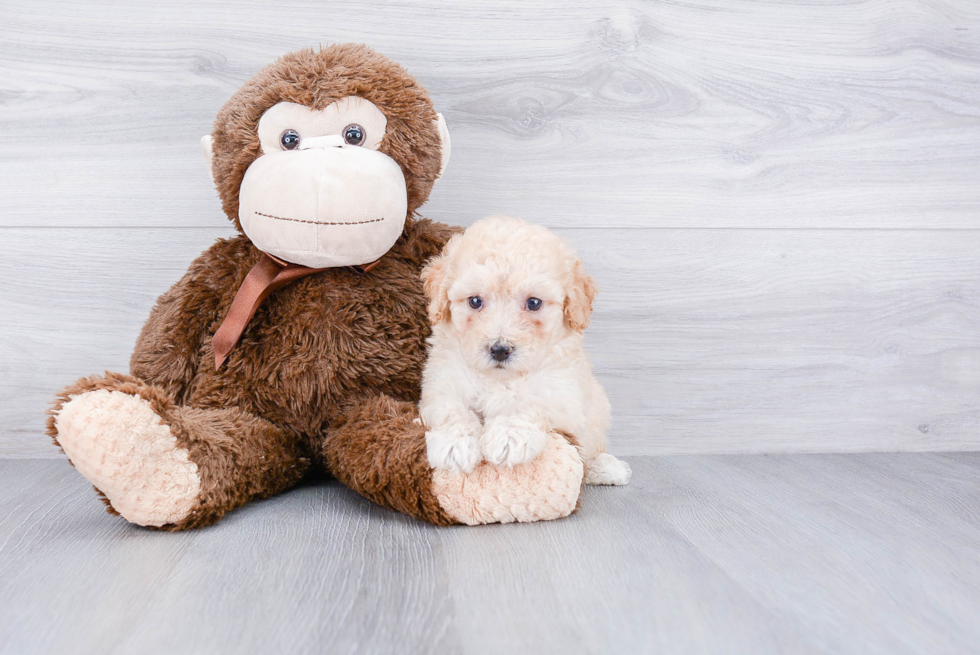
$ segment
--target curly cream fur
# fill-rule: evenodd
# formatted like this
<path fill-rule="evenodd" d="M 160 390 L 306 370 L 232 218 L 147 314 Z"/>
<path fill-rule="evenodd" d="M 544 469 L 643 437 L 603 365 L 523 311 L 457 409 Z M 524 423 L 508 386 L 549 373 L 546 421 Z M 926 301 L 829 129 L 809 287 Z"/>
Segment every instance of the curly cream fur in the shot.
<path fill-rule="evenodd" d="M 427 447 L 430 465 L 437 469 L 470 472 L 484 459 L 496 465 L 515 466 L 534 460 L 549 442 L 551 432 L 562 431 L 577 437 L 589 482 L 603 484 L 625 484 L 629 477 L 629 466 L 605 453 L 611 407 L 585 353 L 582 333 L 589 321 L 596 288 L 576 253 L 552 232 L 518 219 L 497 216 L 483 219 L 450 240 L 439 257 L 422 272 L 433 326 L 429 357 L 424 371 L 420 415 L 427 428 Z M 503 362 L 495 360 L 490 348 L 503 344 L 512 352 Z M 541 301 L 540 309 L 532 309 L 527 305 L 531 298 Z M 482 305 L 475 309 L 469 302 L 477 297 Z"/>

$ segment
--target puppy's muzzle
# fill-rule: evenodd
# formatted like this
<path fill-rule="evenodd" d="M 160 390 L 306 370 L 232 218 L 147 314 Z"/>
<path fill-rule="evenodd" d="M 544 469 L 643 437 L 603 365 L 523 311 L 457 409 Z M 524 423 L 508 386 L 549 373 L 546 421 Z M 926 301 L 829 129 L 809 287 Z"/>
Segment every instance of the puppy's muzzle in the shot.
<path fill-rule="evenodd" d="M 509 343 L 501 341 L 496 341 L 488 349 L 491 357 L 496 361 L 502 363 L 506 361 L 510 357 L 514 350 L 514 347 Z"/>

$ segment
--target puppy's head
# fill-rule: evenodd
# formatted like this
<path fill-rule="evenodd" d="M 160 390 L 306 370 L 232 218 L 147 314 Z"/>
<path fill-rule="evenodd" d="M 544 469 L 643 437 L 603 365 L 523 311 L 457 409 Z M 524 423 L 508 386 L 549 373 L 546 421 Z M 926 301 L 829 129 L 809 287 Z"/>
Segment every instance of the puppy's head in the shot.
<path fill-rule="evenodd" d="M 450 336 L 470 367 L 495 375 L 518 375 L 535 369 L 558 342 L 573 332 L 581 333 L 588 325 L 597 288 L 575 252 L 558 237 L 542 227 L 529 224 L 519 219 L 496 216 L 483 219 L 449 241 L 440 256 L 432 260 L 421 273 L 429 303 L 429 316 L 438 334 Z"/>

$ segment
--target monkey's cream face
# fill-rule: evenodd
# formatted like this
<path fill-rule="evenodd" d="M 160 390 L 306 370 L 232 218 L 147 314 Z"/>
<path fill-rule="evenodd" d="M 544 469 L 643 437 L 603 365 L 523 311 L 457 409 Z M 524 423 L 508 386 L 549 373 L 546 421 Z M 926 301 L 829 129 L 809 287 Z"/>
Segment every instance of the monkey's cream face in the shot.
<path fill-rule="evenodd" d="M 342 99 L 318 111 L 297 103 L 281 102 L 265 112 L 257 125 L 262 153 L 246 170 L 239 194 L 239 219 L 245 233 L 259 249 L 289 262 L 319 268 L 371 263 L 384 255 L 401 235 L 407 212 L 407 190 L 402 170 L 396 161 L 378 150 L 388 125 L 385 115 L 371 102 L 357 96 Z"/>

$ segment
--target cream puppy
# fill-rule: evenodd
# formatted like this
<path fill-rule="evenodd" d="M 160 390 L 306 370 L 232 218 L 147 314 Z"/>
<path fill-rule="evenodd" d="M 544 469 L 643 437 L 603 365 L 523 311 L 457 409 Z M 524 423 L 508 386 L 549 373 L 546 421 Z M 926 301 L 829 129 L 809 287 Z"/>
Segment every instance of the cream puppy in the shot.
<path fill-rule="evenodd" d="M 552 431 L 562 431 L 577 438 L 585 467 L 587 484 L 626 484 L 630 476 L 630 466 L 605 452 L 611 405 L 593 373 L 584 349 L 583 332 L 588 325 L 597 288 L 574 251 L 549 230 L 514 218 L 494 216 L 479 221 L 447 243 L 441 255 L 431 261 L 422 273 L 433 329 L 423 381 L 419 416 L 428 430 L 426 435 L 429 464 L 435 468 L 469 472 L 484 458 L 493 464 L 514 466 L 531 460 L 542 451 Z"/>

